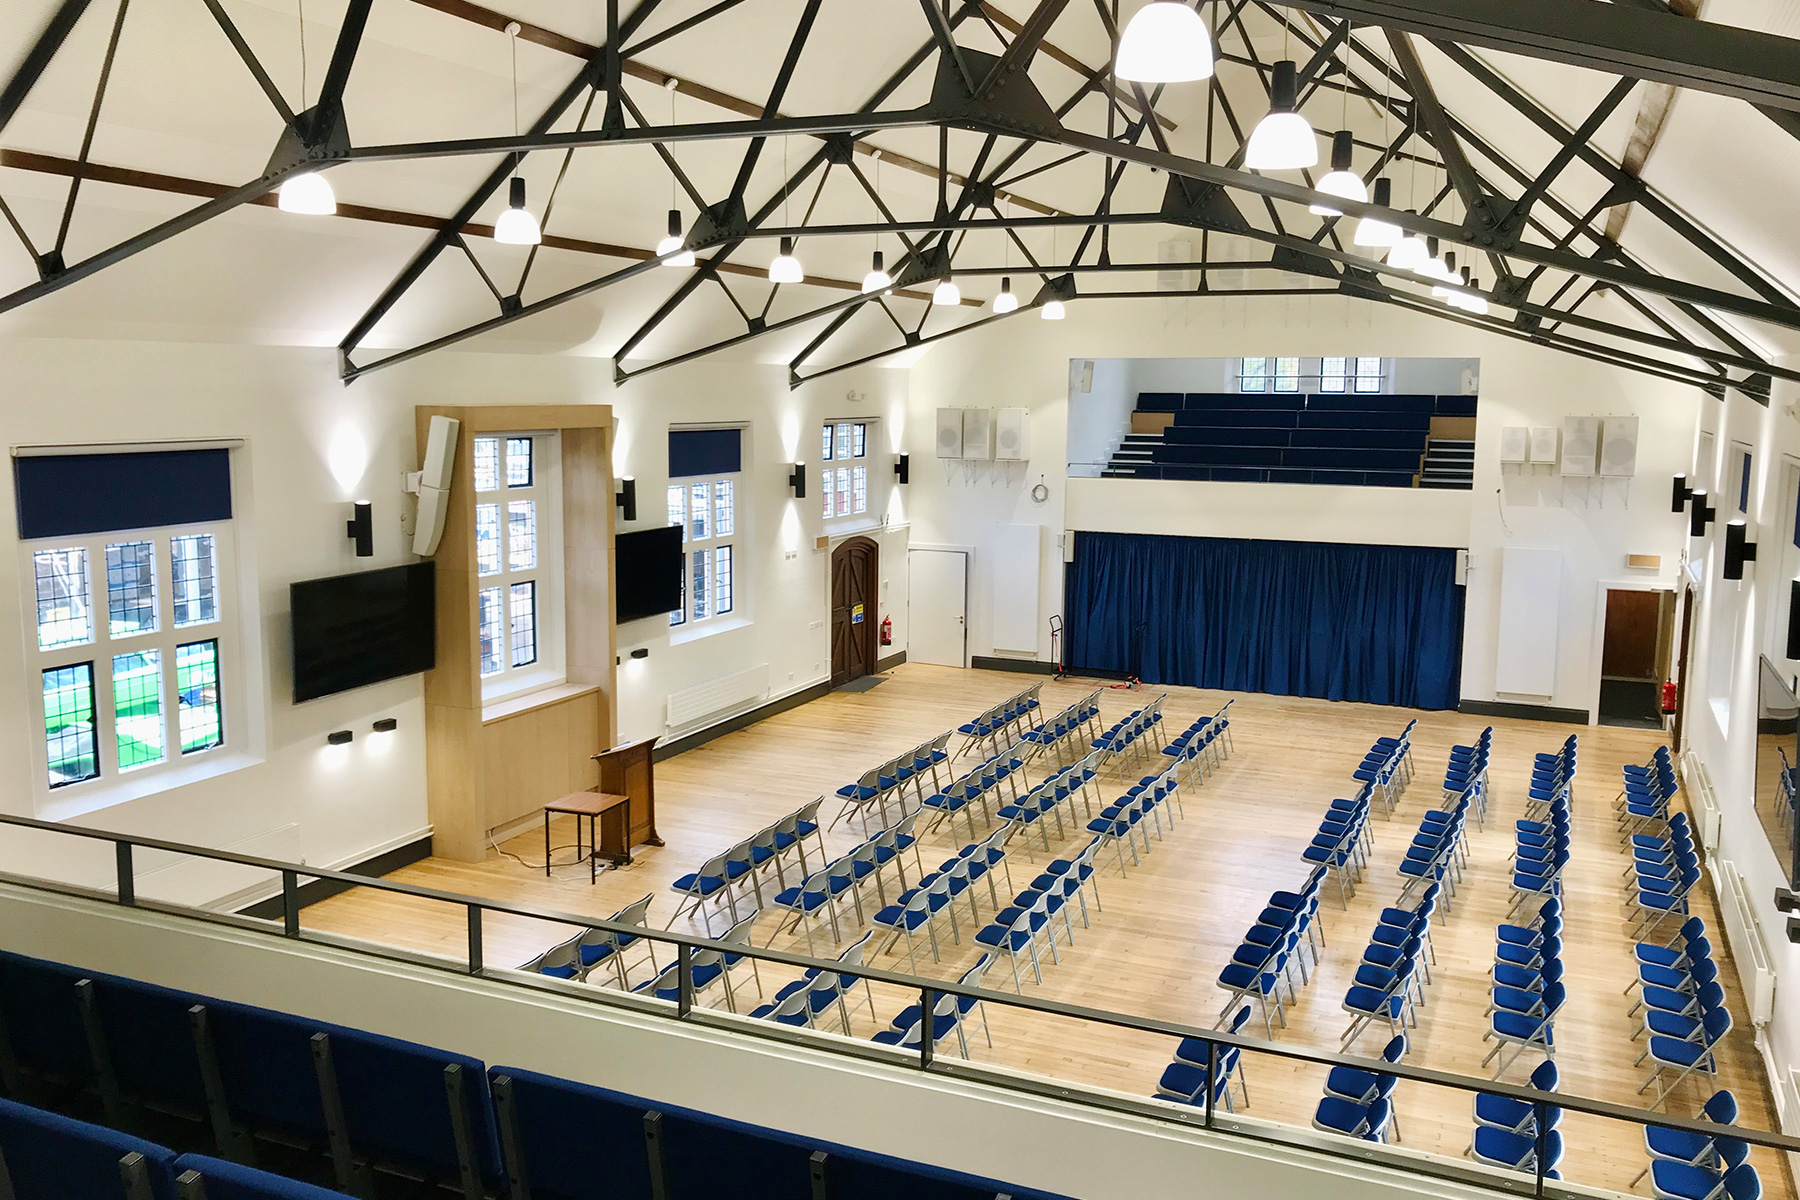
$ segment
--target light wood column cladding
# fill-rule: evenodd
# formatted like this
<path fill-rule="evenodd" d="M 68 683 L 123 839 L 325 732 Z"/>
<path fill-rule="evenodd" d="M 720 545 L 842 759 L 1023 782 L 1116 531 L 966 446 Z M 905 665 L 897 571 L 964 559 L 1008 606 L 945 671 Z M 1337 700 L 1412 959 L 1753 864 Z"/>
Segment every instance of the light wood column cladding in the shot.
<path fill-rule="evenodd" d="M 614 428 L 611 407 L 602 405 L 416 407 L 417 444 L 424 446 L 431 416 L 444 415 L 461 421 L 445 529 L 437 554 L 437 666 L 425 674 L 427 796 L 436 855 L 470 862 L 482 859 L 490 832 L 537 813 L 545 802 L 598 784 L 593 756 L 616 742 L 616 613 L 611 573 L 615 507 L 611 455 Z M 567 685 L 484 707 L 479 665 L 473 442 L 477 436 L 498 432 L 553 432 L 559 433 L 563 556 L 563 618 Z"/>

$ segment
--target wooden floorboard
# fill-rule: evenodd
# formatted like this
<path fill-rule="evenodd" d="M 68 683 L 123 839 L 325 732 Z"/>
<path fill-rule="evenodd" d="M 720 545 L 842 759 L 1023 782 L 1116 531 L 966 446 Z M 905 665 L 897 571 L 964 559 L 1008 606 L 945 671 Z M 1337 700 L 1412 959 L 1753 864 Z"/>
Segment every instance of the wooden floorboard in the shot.
<path fill-rule="evenodd" d="M 1185 791 L 1185 815 L 1123 879 L 1109 850 L 1099 858 L 1101 912 L 1063 944 L 1030 995 L 1192 1024 L 1211 1025 L 1226 999 L 1216 975 L 1273 890 L 1296 887 L 1307 873 L 1300 855 L 1332 797 L 1354 794 L 1349 774 L 1375 737 L 1395 734 L 1415 715 L 1417 776 L 1391 821 L 1374 817 L 1374 853 L 1365 882 L 1344 910 L 1328 890 L 1322 923 L 1328 946 L 1276 1041 L 1334 1051 L 1350 1019 L 1339 1006 L 1377 915 L 1400 891 L 1395 866 L 1438 788 L 1449 747 L 1474 740 L 1488 718 L 1255 694 L 1238 696 L 1232 712 L 1235 753 L 1209 781 Z M 639 850 L 631 867 L 607 871 L 590 887 L 586 865 L 557 866 L 544 878 L 540 830 L 504 842 L 478 864 L 432 858 L 395 872 L 393 879 L 580 914 L 607 915 L 648 892 L 657 927 L 673 912 L 672 880 L 768 823 L 1032 682 L 1027 676 L 906 664 L 865 694 L 835 693 L 657 765 L 658 825 L 666 846 Z M 1555 1027 L 1564 1091 L 1615 1103 L 1644 1105 L 1625 988 L 1634 976 L 1620 877 L 1627 860 L 1616 839 L 1611 808 L 1623 763 L 1646 761 L 1662 738 L 1654 732 L 1496 719 L 1488 828 L 1470 831 L 1470 861 L 1452 913 L 1436 924 L 1437 961 L 1408 1062 L 1484 1078 L 1487 980 L 1496 923 L 1506 918 L 1512 833 L 1534 753 L 1554 751 L 1572 731 L 1581 735 L 1581 772 L 1575 788 L 1573 862 L 1565 878 L 1568 1003 Z M 988 1006 L 994 1049 L 973 1030 L 975 1059 L 1089 1085 L 1148 1095 L 1174 1047 L 1160 1038 Z M 305 927 L 453 957 L 464 953 L 462 912 L 360 888 L 305 909 Z M 1736 1092 L 1745 1126 L 1773 1128 L 1767 1083 L 1722 933 L 1715 937 L 1734 1020 L 1717 1083 L 1683 1085 L 1670 1104 L 1687 1115 L 1719 1084 Z M 1645 1161 L 1638 1128 L 1571 1116 L 1564 1176 L 1581 1184 L 1625 1190 Z M 1469 1096 L 1407 1083 L 1395 1094 L 1403 1145 L 1459 1157 L 1470 1143 Z M 1250 1115 L 1306 1125 L 1319 1098 L 1323 1071 L 1249 1056 Z M 491 918 L 484 934 L 489 963 L 523 962 L 567 933 L 564 928 L 526 919 Z M 1224 693 L 1167 688 L 1167 727 L 1178 729 L 1233 697 Z M 975 961 L 964 907 L 961 944 L 920 962 L 921 973 L 952 980 Z M 913 998 L 876 991 L 873 1009 L 852 1013 L 852 1033 L 867 1038 Z M 1754 1157 L 1770 1196 L 1795 1195 L 1781 1157 L 1761 1151 Z M 1105 691 L 1104 719 L 1117 720 L 1164 690 Z M 922 841 L 927 870 L 967 841 L 960 825 Z M 1045 682 L 1044 710 L 1051 713 L 1097 685 L 1074 680 Z M 759 920 L 755 942 L 805 952 L 799 935 L 778 935 L 771 914 Z M 1022 887 L 1033 873 L 1023 833 L 1013 840 L 1012 880 Z M 555 825 L 556 862 L 571 861 L 573 826 Z M 833 854 L 860 840 L 849 821 L 828 836 Z M 1715 899 L 1705 888 L 1694 909 L 1716 931 Z M 1527 1052 L 1506 1076 L 1522 1083 L 1539 1058 Z M 1368 1031 L 1354 1051 L 1377 1054 L 1386 1031 Z M 1004 961 L 987 977 L 990 987 L 1013 986 Z M 755 1003 L 756 985 L 746 974 L 739 984 L 741 1002 Z M 903 946 L 877 965 L 908 970 Z M 977 891 L 983 920 L 993 914 L 985 886 Z M 788 979 L 763 972 L 767 994 Z M 1079 848 L 1074 830 L 1053 851 Z"/>

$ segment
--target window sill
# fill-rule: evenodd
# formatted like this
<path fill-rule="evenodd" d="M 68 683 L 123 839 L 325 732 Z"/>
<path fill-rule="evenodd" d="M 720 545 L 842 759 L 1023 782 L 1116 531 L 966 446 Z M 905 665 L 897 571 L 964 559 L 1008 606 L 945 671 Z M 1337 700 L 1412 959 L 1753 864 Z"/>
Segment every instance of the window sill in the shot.
<path fill-rule="evenodd" d="M 704 639 L 715 635 L 733 631 L 751 626 L 753 622 L 750 618 L 734 617 L 729 619 L 717 620 L 704 626 L 687 628 L 678 627 L 670 633 L 669 642 L 672 647 Z"/>
<path fill-rule="evenodd" d="M 565 684 L 558 685 L 502 698 L 491 703 L 484 704 L 482 711 L 482 721 L 484 725 L 537 709 L 552 706 L 599 689 L 599 685 Z"/>
<path fill-rule="evenodd" d="M 42 820 L 65 821 L 108 808 L 176 789 L 256 765 L 263 761 L 259 756 L 226 750 L 214 757 L 214 751 L 181 766 L 144 775 L 124 775 L 56 789 L 38 805 L 37 817 Z"/>

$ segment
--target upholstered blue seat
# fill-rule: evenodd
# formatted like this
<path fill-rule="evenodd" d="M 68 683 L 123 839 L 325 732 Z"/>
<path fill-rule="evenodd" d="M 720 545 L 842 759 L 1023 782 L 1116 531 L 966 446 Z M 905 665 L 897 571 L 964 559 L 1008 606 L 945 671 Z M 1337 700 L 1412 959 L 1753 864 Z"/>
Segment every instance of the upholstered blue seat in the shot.
<path fill-rule="evenodd" d="M 73 1120 L 0 1099 L 0 1147 L 16 1200 L 130 1200 L 120 1160 L 133 1153 L 142 1156 L 142 1173 L 154 1200 L 175 1200 L 175 1154 L 161 1146 L 99 1126 Z"/>
<path fill-rule="evenodd" d="M 345 1194 L 223 1160 L 199 1155 L 184 1155 L 175 1163 L 178 1177 L 192 1170 L 200 1175 L 207 1200 L 345 1200 Z"/>

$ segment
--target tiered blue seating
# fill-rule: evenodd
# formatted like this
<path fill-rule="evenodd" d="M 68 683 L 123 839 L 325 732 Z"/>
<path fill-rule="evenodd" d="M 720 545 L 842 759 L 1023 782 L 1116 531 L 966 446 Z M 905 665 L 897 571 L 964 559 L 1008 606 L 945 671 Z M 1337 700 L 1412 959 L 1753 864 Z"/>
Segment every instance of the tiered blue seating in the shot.
<path fill-rule="evenodd" d="M 1265 907 L 1218 977 L 1218 986 L 1228 992 L 1229 998 L 1221 1016 L 1221 1021 L 1247 998 L 1255 998 L 1265 1022 L 1265 1032 L 1273 1036 L 1270 1005 L 1284 1028 L 1285 1012 L 1282 988 L 1285 983 L 1288 1002 L 1298 998 L 1291 971 L 1299 970 L 1302 986 L 1309 981 L 1306 958 L 1309 952 L 1316 963 L 1323 941 L 1316 925 L 1324 868 L 1315 868 L 1297 892 L 1274 891 Z M 1241 1027 L 1242 1013 L 1235 1019 Z"/>
<path fill-rule="evenodd" d="M 137 1094 L 134 1076 L 113 1066 L 136 1052 L 168 1074 L 199 1081 L 206 1100 L 216 1101 L 221 1156 L 181 1155 L 159 1144 L 7 1100 L 0 1101 L 0 1173 L 14 1200 L 339 1200 L 346 1195 L 458 1194 L 469 1200 L 501 1195 L 546 1200 L 705 1200 L 727 1193 L 770 1198 L 828 1194 L 836 1200 L 990 1200 L 999 1192 L 1024 1200 L 1057 1200 L 1047 1194 L 762 1128 L 515 1068 L 488 1068 L 474 1059 L 365 1032 L 0 953 L 0 1011 L 33 1088 L 51 1083 L 38 1064 L 56 1062 L 59 1078 L 115 1081 L 126 1104 L 161 1103 L 159 1097 Z M 66 1010 L 140 988 L 139 1013 L 172 1011 L 189 1030 L 184 1037 L 140 1036 L 149 1045 L 126 1051 L 123 1038 L 87 1040 Z M 338 1175 L 337 1191 L 241 1165 L 249 1149 L 238 1142 L 237 1128 L 285 1143 L 280 1159 L 304 1173 Z M 40 1048 L 33 1037 L 75 1029 L 80 1044 Z M 328 1146 L 333 1165 L 307 1166 L 307 1147 Z M 321 1115 L 340 1103 L 344 1120 L 328 1135 Z M 367 1162 L 385 1175 L 372 1191 L 361 1169 Z M 448 1103 L 465 1105 L 458 1119 L 448 1119 Z M 972 1002 L 959 1013 L 974 1020 L 980 1005 Z"/>

